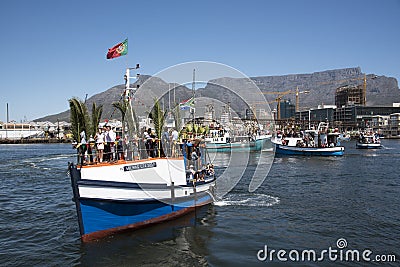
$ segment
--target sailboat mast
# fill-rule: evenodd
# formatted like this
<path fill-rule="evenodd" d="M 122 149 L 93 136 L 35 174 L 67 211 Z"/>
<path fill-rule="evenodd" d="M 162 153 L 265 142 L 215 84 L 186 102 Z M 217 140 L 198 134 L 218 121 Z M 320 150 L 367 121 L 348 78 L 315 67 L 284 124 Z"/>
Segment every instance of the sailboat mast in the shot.
<path fill-rule="evenodd" d="M 133 96 L 133 91 L 139 88 L 139 84 L 138 83 L 136 88 L 131 88 L 130 85 L 130 79 L 134 77 L 130 77 L 130 71 L 131 69 L 136 70 L 140 68 L 139 63 L 138 65 L 137 63 L 135 68 L 127 68 L 126 71 L 124 78 L 125 82 L 125 88 L 124 97 L 125 97 L 124 101 L 126 101 L 127 105 L 128 106 L 126 106 L 130 114 L 131 124 L 128 131 L 130 137 L 131 139 L 133 135 L 132 128 L 134 128 L 136 133 L 138 133 L 139 129 L 136 129 L 135 123 L 135 119 L 133 113 L 133 109 L 131 101 Z M 136 74 L 136 79 L 138 79 L 140 74 Z"/>
<path fill-rule="evenodd" d="M 195 104 L 195 69 L 193 69 L 193 74 L 192 89 L 192 93 L 193 105 Z M 195 109 L 194 105 L 192 109 L 192 107 L 189 108 L 192 110 L 193 122 L 193 130 L 194 132 L 195 120 Z"/>

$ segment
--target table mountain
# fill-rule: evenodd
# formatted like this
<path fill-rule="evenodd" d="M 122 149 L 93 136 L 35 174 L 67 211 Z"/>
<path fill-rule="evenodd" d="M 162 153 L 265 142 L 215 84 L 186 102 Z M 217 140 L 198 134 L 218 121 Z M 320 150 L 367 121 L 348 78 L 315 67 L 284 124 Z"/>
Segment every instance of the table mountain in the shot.
<path fill-rule="evenodd" d="M 244 111 L 247 107 L 243 100 L 231 91 L 244 95 L 256 84 L 263 93 L 272 92 L 284 92 L 290 90 L 295 93 L 296 87 L 301 91 L 309 90 L 309 93 L 300 95 L 300 109 L 313 108 L 320 104 L 334 104 L 336 87 L 347 85 L 352 85 L 363 84 L 364 75 L 361 71 L 360 67 L 341 69 L 329 70 L 307 74 L 295 74 L 276 76 L 270 76 L 250 77 L 250 79 L 225 77 L 209 81 L 205 88 L 197 89 L 196 96 L 210 98 L 218 100 L 224 103 L 230 102 L 233 109 L 239 114 L 244 115 Z M 154 102 L 154 96 L 165 94 L 159 103 L 167 109 L 168 103 L 174 104 L 173 99 L 173 91 L 169 96 L 167 92 L 169 88 L 175 87 L 175 104 L 187 99 L 191 97 L 192 93 L 187 87 L 174 84 L 169 84 L 159 78 L 146 75 L 141 75 L 139 79 L 133 86 L 140 84 L 145 87 L 139 91 L 142 95 L 136 95 L 133 102 L 135 107 L 140 110 L 149 109 Z M 374 74 L 367 74 L 367 104 L 373 106 L 391 106 L 393 102 L 400 102 L 400 92 L 396 78 L 382 76 L 378 76 Z M 101 93 L 94 95 L 87 100 L 88 107 L 90 108 L 93 102 L 103 105 L 104 109 L 103 114 L 103 119 L 108 119 L 113 118 L 120 119 L 120 113 L 114 110 L 111 104 L 116 101 L 120 100 L 124 85 L 117 85 Z M 61 120 L 69 121 L 69 110 L 64 112 L 36 119 L 35 121 L 49 121 L 54 122 L 58 119 Z M 295 104 L 295 97 L 294 93 L 289 93 L 281 99 L 291 99 Z M 271 102 L 278 96 L 275 94 L 265 94 L 266 99 Z M 247 95 L 247 99 L 252 98 L 251 96 Z M 270 107 L 274 108 L 275 102 Z"/>

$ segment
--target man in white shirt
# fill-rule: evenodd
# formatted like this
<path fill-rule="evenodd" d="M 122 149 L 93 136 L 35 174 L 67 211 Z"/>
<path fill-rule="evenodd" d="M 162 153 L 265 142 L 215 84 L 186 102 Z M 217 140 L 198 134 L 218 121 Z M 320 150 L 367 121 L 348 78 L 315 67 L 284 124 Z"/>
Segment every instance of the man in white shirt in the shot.
<path fill-rule="evenodd" d="M 114 160 L 115 158 L 115 145 L 116 135 L 114 131 L 112 130 L 111 126 L 107 126 L 106 138 L 106 142 L 108 143 L 110 147 L 110 152 L 109 150 L 110 155 L 109 157 L 110 161 Z"/>

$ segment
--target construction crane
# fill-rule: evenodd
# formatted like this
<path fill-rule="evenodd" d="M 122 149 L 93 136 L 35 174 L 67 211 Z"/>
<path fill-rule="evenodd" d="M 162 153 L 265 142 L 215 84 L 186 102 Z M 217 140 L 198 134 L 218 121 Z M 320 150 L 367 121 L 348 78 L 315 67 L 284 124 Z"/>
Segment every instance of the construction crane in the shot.
<path fill-rule="evenodd" d="M 296 88 L 296 93 L 295 91 L 296 97 L 296 101 L 295 112 L 299 112 L 299 94 L 307 94 L 311 92 L 307 90 L 303 91 L 299 91 L 298 86 Z"/>
<path fill-rule="evenodd" d="M 311 91 L 304 90 L 306 91 L 299 91 L 298 86 L 297 86 L 295 91 L 290 90 L 282 92 L 263 92 L 263 94 L 276 94 L 277 96 L 274 102 L 277 102 L 277 119 L 280 120 L 280 103 L 283 97 L 286 95 L 294 93 L 296 97 L 296 102 L 295 111 L 298 112 L 299 110 L 299 95 L 302 94 L 307 94 Z"/>

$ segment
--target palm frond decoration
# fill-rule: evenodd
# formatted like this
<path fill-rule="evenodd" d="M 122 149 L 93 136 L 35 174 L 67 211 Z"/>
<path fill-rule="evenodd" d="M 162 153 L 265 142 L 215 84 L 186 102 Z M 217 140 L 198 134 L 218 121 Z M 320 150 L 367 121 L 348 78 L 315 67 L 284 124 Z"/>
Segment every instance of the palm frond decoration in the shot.
<path fill-rule="evenodd" d="M 172 114 L 174 118 L 175 123 L 175 127 L 178 132 L 181 131 L 182 126 L 181 119 L 180 108 L 178 104 L 173 110 Z"/>
<path fill-rule="evenodd" d="M 97 106 L 95 102 L 93 102 L 92 109 L 92 115 L 91 119 L 92 127 L 90 132 L 88 133 L 94 137 L 97 133 L 97 129 L 100 122 L 103 110 L 103 105 Z"/>
<path fill-rule="evenodd" d="M 87 108 L 84 102 L 79 99 L 75 97 L 69 100 L 70 110 L 71 130 L 75 141 L 80 142 L 81 140 L 80 136 L 80 132 L 85 131 L 85 133 L 88 133 L 88 131 L 91 127 L 90 119 L 89 116 Z"/>
<path fill-rule="evenodd" d="M 117 109 L 121 112 L 122 122 L 126 121 L 125 120 L 126 115 L 128 107 L 127 102 L 123 101 L 119 101 L 121 102 L 113 102 L 112 105 L 115 109 Z"/>
<path fill-rule="evenodd" d="M 160 138 L 161 138 L 165 120 L 165 114 L 161 108 L 161 107 L 158 100 L 156 100 L 152 111 L 152 117 L 156 133 L 156 135 Z"/>

